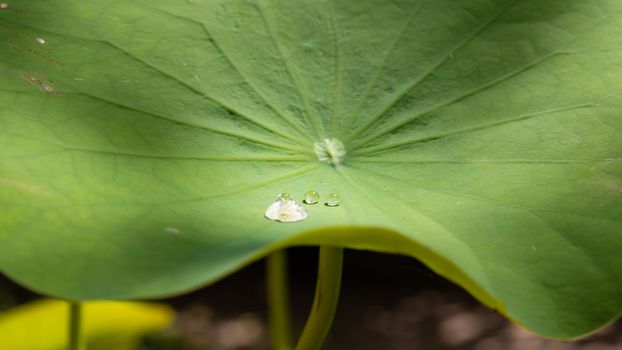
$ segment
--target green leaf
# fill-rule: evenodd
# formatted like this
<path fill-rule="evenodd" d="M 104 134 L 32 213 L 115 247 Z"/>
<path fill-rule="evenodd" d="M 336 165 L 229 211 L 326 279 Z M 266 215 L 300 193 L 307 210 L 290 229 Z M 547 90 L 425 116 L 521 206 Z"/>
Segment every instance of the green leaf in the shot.
<path fill-rule="evenodd" d="M 141 338 L 147 334 L 161 331 L 170 326 L 174 317 L 174 312 L 168 305 L 152 303 L 95 301 L 84 303 L 82 328 L 89 350 L 133 350 L 138 348 Z M 43 299 L 16 307 L 0 315 L 0 345 L 1 349 L 24 350 L 62 350 L 67 348 L 68 337 L 69 307 L 66 301 Z"/>
<path fill-rule="evenodd" d="M 487 304 L 535 332 L 549 337 L 570 338 L 585 334 L 617 318 L 622 312 L 622 57 L 622 2 L 615 0 L 463 0 L 325 1 L 261 0 L 115 1 L 19 0 L 0 9 L 0 269 L 20 283 L 47 294 L 74 299 L 154 297 L 187 291 L 215 280 L 279 247 L 306 244 L 327 244 L 414 256 Z M 305 205 L 309 218 L 295 223 L 280 223 L 263 217 L 278 193 L 289 192 L 299 202 L 308 189 L 319 192 L 323 204 L 330 192 L 341 195 L 341 206 Z M 346 153 L 338 166 L 318 160 L 313 146 L 326 138 L 342 140 Z"/>

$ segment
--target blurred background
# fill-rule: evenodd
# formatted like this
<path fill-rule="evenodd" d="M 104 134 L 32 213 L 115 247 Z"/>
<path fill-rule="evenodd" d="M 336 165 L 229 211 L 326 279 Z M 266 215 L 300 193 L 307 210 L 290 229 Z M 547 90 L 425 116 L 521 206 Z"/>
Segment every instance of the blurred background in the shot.
<path fill-rule="evenodd" d="M 440 277 L 412 258 L 361 251 L 346 250 L 341 298 L 334 324 L 324 349 L 329 350 L 355 349 L 360 350 L 450 350 L 495 350 L 499 349 L 522 350 L 622 350 L 622 321 L 617 322 L 594 334 L 575 342 L 562 342 L 544 339 L 514 325 L 495 312 L 482 306 L 462 289 Z M 268 331 L 264 261 L 258 261 L 214 284 L 184 295 L 153 301 L 147 304 L 111 304 L 93 305 L 86 318 L 98 318 L 97 325 L 88 330 L 89 349 L 132 350 L 270 350 Z M 58 342 L 63 340 L 64 305 L 41 301 L 42 296 L 22 288 L 0 274 L 0 350 L 62 350 Z M 289 262 L 293 325 L 296 332 L 301 331 L 312 303 L 318 252 L 316 248 L 302 247 L 289 249 Z M 55 332 L 49 337 L 57 337 L 49 345 L 41 344 L 27 348 L 23 340 L 17 339 L 20 328 L 27 328 L 23 333 L 31 339 L 35 333 Z M 115 337 L 124 340 L 115 345 L 108 341 Z"/>

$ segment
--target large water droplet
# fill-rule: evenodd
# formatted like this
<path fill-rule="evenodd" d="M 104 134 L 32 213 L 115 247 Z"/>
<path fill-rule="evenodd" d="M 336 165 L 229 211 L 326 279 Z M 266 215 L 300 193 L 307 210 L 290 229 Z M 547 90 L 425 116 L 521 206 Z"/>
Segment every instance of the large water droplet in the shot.
<path fill-rule="evenodd" d="M 303 202 L 307 204 L 315 204 L 319 202 L 319 200 L 320 196 L 318 192 L 314 191 L 309 191 L 305 193 L 304 200 Z"/>
<path fill-rule="evenodd" d="M 326 203 L 324 204 L 327 206 L 334 207 L 339 206 L 341 202 L 341 196 L 335 193 L 331 193 L 329 194 L 328 194 Z"/>
<path fill-rule="evenodd" d="M 293 200 L 293 197 L 288 193 L 283 192 L 278 195 L 276 199 L 278 201 L 286 201 Z"/>
<path fill-rule="evenodd" d="M 295 222 L 305 220 L 308 216 L 306 209 L 299 204 L 293 199 L 287 200 L 282 200 L 278 199 L 268 207 L 264 215 L 267 219 L 276 221 L 281 222 Z"/>

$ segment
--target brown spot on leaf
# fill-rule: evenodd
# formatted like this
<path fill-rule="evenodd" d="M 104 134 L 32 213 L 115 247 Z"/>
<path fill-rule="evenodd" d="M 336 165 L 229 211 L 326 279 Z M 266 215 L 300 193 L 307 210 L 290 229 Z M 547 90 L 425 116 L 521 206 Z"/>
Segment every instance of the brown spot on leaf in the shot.
<path fill-rule="evenodd" d="M 52 87 L 53 81 L 47 78 L 37 74 L 26 74 L 22 76 L 25 80 L 34 85 L 40 90 L 44 92 L 52 94 L 56 96 L 62 95 Z"/>

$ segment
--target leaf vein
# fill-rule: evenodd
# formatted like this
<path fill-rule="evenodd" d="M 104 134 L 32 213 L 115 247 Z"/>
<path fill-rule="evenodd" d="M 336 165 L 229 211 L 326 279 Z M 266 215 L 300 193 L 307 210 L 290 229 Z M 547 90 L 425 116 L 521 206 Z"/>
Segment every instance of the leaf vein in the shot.
<path fill-rule="evenodd" d="M 173 202 L 166 204 L 172 204 L 192 202 L 208 200 L 210 199 L 226 197 L 238 194 L 247 191 L 256 189 L 270 185 L 282 180 L 285 179 L 301 175 L 312 171 L 318 168 L 322 164 L 316 163 L 314 164 L 310 164 L 287 173 L 280 175 L 272 177 L 263 181 L 260 181 L 248 186 L 242 186 L 236 189 L 220 193 L 204 196 L 199 196 L 194 198 L 190 198 Z"/>
<path fill-rule="evenodd" d="M 422 75 L 416 78 L 394 97 L 390 103 L 375 114 L 366 122 L 354 131 L 350 138 L 355 138 L 374 124 L 386 113 L 413 89 L 417 87 L 420 83 L 424 81 L 435 72 L 455 53 L 463 48 L 481 33 L 487 29 L 499 19 L 504 14 L 516 4 L 519 0 L 513 0 L 513 1 L 496 13 L 481 26 L 471 33 L 455 46 L 441 56 L 440 60 L 436 63 Z"/>
<path fill-rule="evenodd" d="M 397 44 L 419 12 L 423 4 L 423 0 L 420 0 L 416 6 L 415 6 L 399 32 L 391 42 L 385 51 L 382 59 L 380 63 L 376 68 L 371 78 L 366 85 L 364 92 L 354 111 L 346 118 L 345 123 L 346 126 L 342 132 L 342 137 L 344 136 L 343 133 L 348 132 L 352 127 L 352 126 L 359 117 L 360 113 L 368 100 L 375 83 L 380 79 L 380 74 L 386 63 L 390 55 L 395 49 Z"/>
<path fill-rule="evenodd" d="M 568 212 L 557 210 L 537 208 L 523 205 L 513 204 L 507 203 L 492 199 L 480 196 L 466 194 L 427 188 L 417 186 L 416 189 L 432 193 L 477 201 L 507 208 L 525 211 L 535 211 L 546 212 L 555 214 L 579 216 L 586 217 L 599 220 L 603 220 L 613 222 L 622 222 L 622 221 L 589 215 L 582 213 Z M 412 188 L 413 184 L 389 174 L 365 168 L 360 170 L 367 172 L 370 172 L 382 177 L 401 184 L 406 185 L 410 188 Z"/>
<path fill-rule="evenodd" d="M 492 87 L 530 70 L 539 64 L 559 55 L 564 54 L 558 51 L 555 51 L 531 62 L 515 70 L 490 81 L 465 93 L 448 100 L 432 106 L 402 120 L 390 124 L 384 128 L 379 128 L 378 132 L 371 134 L 367 137 L 361 138 L 359 142 L 354 144 L 354 147 L 359 147 L 364 145 L 395 130 L 405 126 L 422 117 L 435 112 L 440 109 L 448 106 L 460 101 L 478 94 Z M 360 130 L 354 134 L 360 134 Z M 352 135 L 350 139 L 355 138 Z"/>
<path fill-rule="evenodd" d="M 323 138 L 325 134 L 324 128 L 320 119 L 315 117 L 311 112 L 310 105 L 307 96 L 303 91 L 302 84 L 295 73 L 290 60 L 285 54 L 282 46 L 276 37 L 271 25 L 266 16 L 264 7 L 259 0 L 257 6 L 258 12 L 273 45 L 281 58 L 281 60 L 284 64 L 285 69 L 290 79 L 294 85 L 298 95 L 303 105 L 305 111 L 303 114 L 306 121 L 309 126 L 314 128 L 318 137 Z"/>
<path fill-rule="evenodd" d="M 495 121 L 490 123 L 486 123 L 470 127 L 440 134 L 424 137 L 415 138 L 407 140 L 376 146 L 361 148 L 356 150 L 355 153 L 367 154 L 401 147 L 407 145 L 440 140 L 449 137 L 469 133 L 475 131 L 479 131 L 501 126 L 512 123 L 524 121 L 541 116 L 560 113 L 573 110 L 597 107 L 594 103 L 583 103 L 585 104 L 580 104 L 524 114 L 518 116 Z"/>
<path fill-rule="evenodd" d="M 167 15 L 171 17 L 180 19 L 198 25 L 207 36 L 207 37 L 212 39 L 214 47 L 220 52 L 229 65 L 253 91 L 256 95 L 262 99 L 267 106 L 271 109 L 283 120 L 305 137 L 312 141 L 312 136 L 294 120 L 294 118 L 280 108 L 264 94 L 261 91 L 246 75 L 242 73 L 238 66 L 231 57 L 216 40 L 216 38 L 211 34 L 206 25 L 202 22 L 189 17 L 178 15 L 154 6 L 151 4 L 139 1 L 139 3 L 149 8 Z M 294 137 L 289 140 L 295 141 Z"/>
<path fill-rule="evenodd" d="M 108 40 L 100 39 L 90 39 L 75 37 L 62 33 L 51 31 L 47 29 L 42 29 L 19 23 L 8 21 L 14 24 L 67 38 L 71 38 L 77 40 L 81 40 L 95 42 L 105 45 L 119 52 L 141 64 L 161 74 L 167 78 L 172 80 L 183 86 L 191 92 L 208 100 L 225 109 L 233 112 L 239 116 L 265 130 L 285 138 L 294 142 L 299 142 L 295 138 L 270 126 L 258 121 L 235 108 L 209 95 L 190 84 L 178 78 L 173 75 L 135 55 L 118 45 Z"/>

